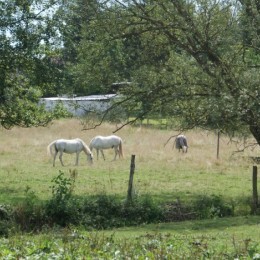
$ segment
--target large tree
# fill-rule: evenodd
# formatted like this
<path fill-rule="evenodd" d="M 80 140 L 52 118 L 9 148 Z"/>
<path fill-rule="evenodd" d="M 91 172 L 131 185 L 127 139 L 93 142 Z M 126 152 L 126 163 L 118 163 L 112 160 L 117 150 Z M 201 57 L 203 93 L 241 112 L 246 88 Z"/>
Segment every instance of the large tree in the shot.
<path fill-rule="evenodd" d="M 96 93 L 100 93 L 98 87 L 95 83 L 91 85 L 91 90 L 85 86 L 92 81 L 90 76 L 85 71 L 83 77 L 79 77 L 78 69 L 77 65 L 80 58 L 80 54 L 79 53 L 80 49 L 79 45 L 83 38 L 83 37 L 87 37 L 88 32 L 92 40 L 96 32 L 93 32 L 89 26 L 99 13 L 102 8 L 102 4 L 97 0 L 72 0 L 68 1 L 66 5 L 61 5 L 59 9 L 59 13 L 61 14 L 63 22 L 61 25 L 60 30 L 63 39 L 62 58 L 65 64 L 66 64 L 65 69 L 67 92 L 73 94 L 80 95 L 84 95 Z M 88 82 L 86 85 L 86 81 Z"/>
<path fill-rule="evenodd" d="M 121 60 L 121 70 L 114 70 L 114 74 L 120 75 L 118 71 L 128 70 L 128 80 L 134 83 L 120 90 L 126 99 L 129 108 L 138 109 L 136 115 L 138 119 L 149 114 L 160 111 L 166 115 L 177 119 L 186 129 L 198 126 L 230 132 L 243 129 L 248 129 L 260 145 L 260 75 L 259 71 L 260 59 L 260 0 L 252 0 L 229 1 L 221 0 L 174 0 L 156 1 L 152 0 L 140 1 L 111 1 L 101 16 L 97 16 L 93 24 L 97 32 L 102 31 L 107 43 L 111 46 L 120 46 L 119 56 Z M 99 59 L 100 45 L 105 44 L 100 34 L 98 43 L 87 38 L 82 40 L 82 48 L 86 47 L 91 48 L 81 52 L 81 76 L 86 68 L 95 68 L 97 59 L 102 67 L 99 71 L 102 79 L 110 69 L 107 64 Z M 112 56 L 107 52 L 108 56 L 101 58 L 106 61 Z M 129 49 L 126 44 L 135 43 Z M 89 62 L 84 67 L 84 60 Z M 87 55 L 93 48 L 91 55 Z M 122 76 L 123 81 L 127 73 Z M 92 47 L 96 44 L 97 48 Z"/>
<path fill-rule="evenodd" d="M 43 0 L 39 1 L 31 0 L 12 0 L 8 1 L 0 1 L 0 125 L 6 128 L 10 128 L 16 125 L 24 127 L 45 125 L 51 120 L 51 116 L 42 107 L 38 106 L 38 99 L 45 93 L 53 91 L 53 79 L 59 76 L 57 63 L 58 61 L 56 57 L 58 42 L 56 42 L 58 38 L 58 33 L 57 20 L 53 19 L 55 11 L 57 8 L 59 1 Z"/>

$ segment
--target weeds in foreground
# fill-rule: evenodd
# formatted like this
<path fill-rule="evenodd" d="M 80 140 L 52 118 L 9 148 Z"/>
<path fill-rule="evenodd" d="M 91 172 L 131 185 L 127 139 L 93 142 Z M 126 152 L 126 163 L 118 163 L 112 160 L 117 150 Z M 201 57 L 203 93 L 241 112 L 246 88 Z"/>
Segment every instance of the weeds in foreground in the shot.
<path fill-rule="evenodd" d="M 260 259 L 260 246 L 259 242 L 253 241 L 232 241 L 232 238 L 228 238 L 225 244 L 220 244 L 216 246 L 217 237 L 211 236 L 188 236 L 165 234 L 158 233 L 156 234 L 148 234 L 130 239 L 116 239 L 113 235 L 105 236 L 104 234 L 92 232 L 83 233 L 75 229 L 66 229 L 55 234 L 47 234 L 36 237 L 24 236 L 22 237 L 18 235 L 8 239 L 0 239 L 0 257 L 4 259 L 28 258 L 39 259 L 79 259 L 87 257 L 90 259 L 179 259 Z M 228 243 L 232 246 L 227 246 Z M 243 244 L 246 246 L 241 246 Z"/>

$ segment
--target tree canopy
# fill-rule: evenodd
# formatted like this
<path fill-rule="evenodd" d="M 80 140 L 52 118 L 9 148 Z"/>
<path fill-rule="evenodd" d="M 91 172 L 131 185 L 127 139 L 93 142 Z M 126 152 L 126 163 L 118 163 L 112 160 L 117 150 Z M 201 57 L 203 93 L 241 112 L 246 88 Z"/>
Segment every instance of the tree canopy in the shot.
<path fill-rule="evenodd" d="M 51 120 L 51 116 L 42 107 L 38 106 L 38 101 L 41 96 L 45 94 L 58 92 L 57 85 L 59 75 L 57 63 L 55 59 L 57 42 L 58 36 L 57 34 L 58 24 L 55 20 L 54 11 L 59 1 L 44 0 L 38 1 L 13 0 L 11 1 L 0 1 L 0 100 L 0 125 L 6 128 L 10 128 L 16 125 L 24 127 L 45 125 Z"/>
<path fill-rule="evenodd" d="M 103 9 L 98 13 L 85 25 L 79 47 L 78 61 L 76 74 L 79 80 L 89 86 L 97 85 L 104 86 L 116 81 L 129 81 L 133 83 L 119 90 L 125 98 L 124 104 L 130 109 L 137 109 L 136 117 L 141 118 L 159 111 L 166 116 L 178 120 L 183 128 L 202 127 L 229 132 L 245 129 L 249 130 L 260 145 L 260 90 L 259 86 L 260 44 L 260 0 L 222 1 L 214 0 L 210 1 L 202 0 L 190 1 L 186 0 L 144 1 L 128 1 L 99 1 Z"/>
<path fill-rule="evenodd" d="M 260 107 L 259 100 L 260 90 L 259 86 L 260 44 L 260 0 L 177 0 L 173 1 L 135 0 L 89 0 L 53 1 L 49 0 L 33 1 L 12 1 L 0 1 L 0 35 L 1 39 L 0 52 L 0 113 L 1 125 L 8 128 L 14 125 L 28 126 L 45 124 L 51 119 L 37 103 L 38 97 L 62 94 L 72 94 L 85 95 L 111 92 L 111 84 L 118 82 L 131 82 L 131 84 L 117 85 L 117 92 L 122 98 L 114 107 L 119 106 L 136 119 L 158 114 L 176 121 L 183 130 L 195 127 L 202 127 L 230 133 L 244 129 L 250 132 L 260 145 Z"/>

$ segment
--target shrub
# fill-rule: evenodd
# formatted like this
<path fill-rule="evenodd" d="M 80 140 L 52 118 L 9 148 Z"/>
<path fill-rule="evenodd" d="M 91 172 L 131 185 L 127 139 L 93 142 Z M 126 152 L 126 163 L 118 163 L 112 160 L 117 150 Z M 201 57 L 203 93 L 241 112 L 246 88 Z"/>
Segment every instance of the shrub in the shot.
<path fill-rule="evenodd" d="M 13 211 L 12 216 L 15 222 L 19 227 L 22 231 L 29 231 L 39 229 L 45 222 L 45 217 L 43 208 L 34 192 L 27 186 L 25 190 L 25 199 L 20 203 L 14 207 Z"/>
<path fill-rule="evenodd" d="M 153 201 L 151 197 L 147 195 L 148 196 L 146 196 L 142 198 L 135 198 L 133 201 L 124 203 L 122 213 L 123 211 L 123 216 L 127 225 L 131 225 L 147 223 L 151 223 L 161 221 L 165 220 L 164 219 L 163 209 L 157 204 Z"/>
<path fill-rule="evenodd" d="M 85 200 L 83 204 L 82 212 L 84 216 L 84 225 L 88 227 L 97 228 L 109 228 L 130 225 L 134 225 L 159 221 L 163 219 L 163 215 L 162 210 L 159 206 L 155 204 L 151 197 L 147 196 L 144 198 L 137 198 L 130 202 L 125 201 L 121 201 L 117 198 L 112 196 L 102 195 L 92 197 Z"/>
<path fill-rule="evenodd" d="M 0 205 L 0 236 L 8 236 L 9 232 L 13 225 L 12 216 L 12 211 L 10 207 L 6 205 Z"/>
<path fill-rule="evenodd" d="M 97 228 L 99 229 L 102 228 L 116 227 L 120 226 L 122 222 L 120 218 L 122 209 L 120 201 L 116 198 L 112 196 L 108 196 L 103 194 L 96 196 L 87 198 L 84 202 L 82 208 L 82 214 L 84 215 L 84 219 L 82 224 L 88 227 Z"/>
<path fill-rule="evenodd" d="M 57 224 L 61 226 L 65 226 L 69 224 L 78 224 L 80 220 L 80 204 L 78 200 L 72 196 L 74 186 L 75 178 L 68 178 L 64 177 L 64 173 L 60 171 L 60 174 L 51 181 L 55 183 L 52 187 L 52 198 L 46 203 L 45 210 L 47 216 L 50 224 Z"/>
<path fill-rule="evenodd" d="M 223 200 L 221 196 L 211 195 L 213 196 L 202 196 L 197 199 L 194 204 L 194 209 L 196 212 L 199 219 L 211 218 L 218 217 L 233 216 L 234 214 L 234 208 L 226 202 Z"/>
<path fill-rule="evenodd" d="M 56 119 L 64 118 L 68 118 L 72 117 L 72 115 L 66 108 L 63 104 L 62 102 L 59 102 L 54 108 L 52 112 L 53 117 Z"/>

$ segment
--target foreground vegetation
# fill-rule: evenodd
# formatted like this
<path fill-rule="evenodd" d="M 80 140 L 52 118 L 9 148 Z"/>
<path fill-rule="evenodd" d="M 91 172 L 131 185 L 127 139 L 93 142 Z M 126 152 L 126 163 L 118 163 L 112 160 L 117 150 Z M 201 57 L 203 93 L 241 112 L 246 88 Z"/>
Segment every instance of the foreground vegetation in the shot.
<path fill-rule="evenodd" d="M 221 137 L 220 148 L 220 158 L 216 160 L 216 136 L 210 132 L 195 131 L 186 133 L 190 145 L 188 154 L 179 153 L 172 148 L 173 144 L 172 140 L 165 146 L 166 141 L 172 136 L 176 134 L 168 130 L 154 130 L 143 127 L 126 127 L 118 133 L 123 139 L 124 159 L 112 162 L 113 151 L 105 151 L 107 161 L 94 161 L 93 166 L 87 165 L 85 156 L 81 154 L 79 167 L 73 167 L 75 157 L 71 155 L 64 155 L 65 167 L 61 167 L 57 160 L 57 167 L 53 167 L 51 158 L 46 154 L 46 147 L 53 139 L 81 137 L 87 144 L 93 136 L 99 134 L 111 134 L 114 129 L 113 125 L 104 124 L 101 128 L 81 132 L 81 123 L 74 119 L 56 121 L 47 128 L 41 128 L 2 130 L 0 140 L 2 145 L 0 149 L 1 205 L 0 209 L 1 257 L 12 258 L 22 257 L 75 258 L 88 255 L 92 258 L 120 259 L 125 257 L 141 259 L 147 257 L 156 258 L 170 256 L 182 258 L 194 256 L 209 258 L 213 256 L 230 259 L 237 257 L 257 258 L 259 251 L 259 217 L 251 216 L 252 176 L 252 162 L 245 158 L 258 155 L 259 151 L 255 149 L 237 153 L 233 152 L 240 147 L 225 137 Z M 126 201 L 131 153 L 136 155 L 136 163 L 134 179 L 134 200 Z"/>
<path fill-rule="evenodd" d="M 62 229 L 57 229 L 39 234 L 17 234 L 10 237 L 0 239 L 0 257 L 3 259 L 15 259 L 19 258 L 40 259 L 147 259 L 244 259 L 260 259 L 259 228 L 259 217 L 237 217 L 235 218 L 227 218 L 212 220 L 173 223 L 169 224 L 147 225 L 137 228 L 126 228 L 112 231 L 90 232 L 83 231 L 73 227 Z"/>

